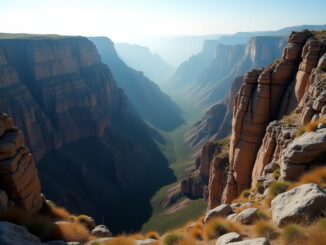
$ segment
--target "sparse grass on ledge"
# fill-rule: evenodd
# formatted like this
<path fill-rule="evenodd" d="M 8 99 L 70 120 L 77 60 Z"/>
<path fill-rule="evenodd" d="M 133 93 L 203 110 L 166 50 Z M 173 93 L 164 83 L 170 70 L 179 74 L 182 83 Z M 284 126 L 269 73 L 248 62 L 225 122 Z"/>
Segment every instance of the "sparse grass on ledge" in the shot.
<path fill-rule="evenodd" d="M 265 237 L 270 240 L 272 240 L 276 238 L 278 236 L 277 229 L 275 226 L 275 225 L 268 221 L 259 221 L 255 223 L 254 228 L 254 232 L 257 237 Z"/>
<path fill-rule="evenodd" d="M 326 118 L 324 118 L 310 122 L 303 126 L 299 127 L 298 128 L 296 133 L 296 137 L 300 137 L 303 134 L 307 132 L 312 132 L 316 130 L 319 124 L 322 124 L 326 126 Z"/>
<path fill-rule="evenodd" d="M 215 218 L 217 219 L 213 219 L 207 223 L 204 227 L 204 238 L 207 240 L 215 239 L 222 235 L 223 235 L 230 232 L 239 232 L 239 225 L 222 218 Z"/>
<path fill-rule="evenodd" d="M 274 198 L 278 195 L 282 193 L 287 191 L 290 185 L 290 183 L 285 181 L 280 181 L 272 183 L 270 187 L 269 188 L 269 197 L 273 199 Z"/>
<path fill-rule="evenodd" d="M 299 181 L 295 183 L 291 184 L 290 188 L 292 189 L 298 186 L 303 184 L 314 183 L 319 185 L 324 188 L 326 188 L 326 167 L 320 167 L 313 169 L 307 173 L 300 177 Z"/>
<path fill-rule="evenodd" d="M 305 237 L 303 229 L 301 226 L 293 224 L 291 224 L 283 228 L 281 235 L 283 243 L 285 245 L 297 244 L 300 241 L 305 240 Z"/>

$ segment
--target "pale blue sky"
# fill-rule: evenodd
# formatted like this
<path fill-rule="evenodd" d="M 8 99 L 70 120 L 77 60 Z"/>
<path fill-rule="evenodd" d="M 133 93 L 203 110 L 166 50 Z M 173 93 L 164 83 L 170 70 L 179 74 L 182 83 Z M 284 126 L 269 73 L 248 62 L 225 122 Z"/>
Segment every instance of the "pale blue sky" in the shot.
<path fill-rule="evenodd" d="M 193 0 L 115 0 L 56 0 L 52 1 L 46 0 L 0 0 L 0 32 L 49 33 L 77 35 L 106 35 L 117 41 L 127 40 L 133 38 L 180 34 L 193 35 L 220 33 L 231 33 L 243 31 L 276 30 L 284 27 L 305 24 L 326 24 L 326 0 Z"/>

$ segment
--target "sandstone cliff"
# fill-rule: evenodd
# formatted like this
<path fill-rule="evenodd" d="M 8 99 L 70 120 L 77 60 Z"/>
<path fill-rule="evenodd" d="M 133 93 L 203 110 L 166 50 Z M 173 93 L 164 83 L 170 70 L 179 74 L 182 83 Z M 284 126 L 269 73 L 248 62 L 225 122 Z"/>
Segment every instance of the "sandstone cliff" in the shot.
<path fill-rule="evenodd" d="M 231 131 L 231 124 L 234 99 L 240 88 L 243 79 L 235 77 L 242 76 L 251 69 L 263 67 L 274 61 L 277 58 L 279 58 L 286 43 L 285 37 L 268 37 L 260 36 L 250 38 L 245 47 L 240 45 L 230 46 L 232 45 L 218 45 L 216 57 L 210 68 L 206 73 L 212 73 L 211 80 L 205 83 L 203 79 L 199 81 L 194 93 L 191 97 L 196 98 L 200 103 L 204 107 L 213 103 L 217 103 L 210 108 L 202 119 L 194 125 L 190 132 L 186 136 L 186 143 L 192 148 L 197 150 L 208 140 L 215 138 L 222 138 L 228 135 Z M 222 101 L 224 94 L 229 91 L 227 97 Z M 226 110 L 215 110 L 222 107 L 226 107 Z M 202 86 L 206 89 L 198 89 Z M 213 123 L 214 127 L 211 126 Z"/>
<path fill-rule="evenodd" d="M 321 147 L 323 139 L 320 133 L 315 136 L 306 136 L 299 140 L 295 139 L 299 127 L 309 122 L 325 117 L 325 37 L 323 33 L 314 33 L 307 31 L 292 33 L 289 38 L 288 44 L 283 53 L 282 58 L 278 60 L 264 69 L 254 69 L 245 75 L 244 82 L 236 98 L 233 113 L 231 138 L 227 167 L 216 167 L 216 152 L 220 147 L 210 147 L 211 143 L 206 144 L 202 151 L 200 161 L 197 165 L 199 169 L 205 169 L 207 188 L 209 208 L 212 208 L 221 202 L 228 203 L 238 196 L 243 190 L 251 186 L 255 187 L 257 181 L 266 181 L 266 174 L 273 172 L 276 168 L 280 168 L 281 179 L 288 180 L 296 180 L 303 172 L 312 167 L 323 163 L 326 150 Z M 311 150 L 318 146 L 322 148 L 318 150 Z M 305 148 L 304 144 L 311 145 Z M 299 160 L 299 155 L 304 158 Z"/>
<path fill-rule="evenodd" d="M 5 114 L 1 113 L 0 116 L 0 177 L 1 197 L 2 202 L 1 205 L 1 212 L 5 212 L 8 207 L 17 207 L 25 210 L 33 214 L 37 213 L 43 207 L 43 199 L 41 196 L 41 186 L 34 160 L 28 149 L 24 144 L 24 137 L 22 132 L 18 128 L 14 127 L 13 120 Z"/>
<path fill-rule="evenodd" d="M 37 162 L 43 190 L 47 197 L 75 212 L 89 214 L 101 222 L 105 221 L 114 231 L 137 229 L 150 215 L 150 198 L 160 186 L 174 180 L 172 172 L 168 169 L 166 160 L 152 139 L 163 140 L 159 134 L 148 126 L 128 109 L 128 100 L 122 90 L 118 88 L 107 65 L 103 64 L 94 44 L 84 37 L 40 36 L 26 36 L 18 37 L 7 35 L 0 42 L 0 110 L 12 117 L 25 136 L 26 142 Z M 126 204 L 134 202 L 134 209 L 130 210 Z"/>

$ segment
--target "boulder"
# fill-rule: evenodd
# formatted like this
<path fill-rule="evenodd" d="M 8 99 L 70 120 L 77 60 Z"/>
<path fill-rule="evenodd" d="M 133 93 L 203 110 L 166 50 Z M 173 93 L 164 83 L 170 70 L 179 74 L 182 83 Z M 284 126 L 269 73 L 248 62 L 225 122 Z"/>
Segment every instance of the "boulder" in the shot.
<path fill-rule="evenodd" d="M 270 245 L 270 242 L 265 238 L 254 238 L 256 239 L 251 239 L 242 241 L 229 243 L 229 245 Z"/>
<path fill-rule="evenodd" d="M 227 216 L 227 220 L 232 221 L 237 221 L 237 214 L 235 213 L 233 213 Z"/>
<path fill-rule="evenodd" d="M 322 154 L 326 153 L 326 129 L 323 128 L 312 132 L 306 133 L 292 141 L 288 146 L 283 153 L 284 157 L 284 162 L 287 162 L 295 164 L 309 163 L 315 159 Z"/>
<path fill-rule="evenodd" d="M 230 242 L 234 242 L 241 241 L 242 240 L 241 235 L 235 232 L 231 232 L 226 234 L 225 234 L 219 237 L 216 242 L 216 245 L 224 245 L 232 243 Z"/>
<path fill-rule="evenodd" d="M 240 212 L 237 216 L 237 221 L 243 224 L 252 224 L 257 218 L 257 214 L 256 214 L 258 209 L 256 208 L 249 208 Z"/>
<path fill-rule="evenodd" d="M 307 223 L 311 222 L 318 217 L 322 215 L 325 210 L 326 204 L 326 192 L 322 188 L 315 184 L 305 184 L 284 193 L 280 194 L 272 200 L 271 206 L 272 210 L 272 220 L 276 225 L 281 226 L 291 223 Z"/>
<path fill-rule="evenodd" d="M 111 232 L 108 228 L 107 226 L 103 225 L 97 225 L 91 232 L 91 234 L 97 237 L 112 237 L 112 233 Z"/>
<path fill-rule="evenodd" d="M 24 227 L 20 226 L 7 222 L 0 222 L 0 244 L 5 245 L 40 245 L 42 244 L 39 238 L 28 232 L 28 230 Z"/>
<path fill-rule="evenodd" d="M 213 209 L 209 210 L 206 214 L 204 221 L 206 223 L 211 219 L 216 217 L 223 216 L 225 217 L 226 216 L 233 212 L 233 211 L 230 205 L 226 204 L 222 204 Z"/>

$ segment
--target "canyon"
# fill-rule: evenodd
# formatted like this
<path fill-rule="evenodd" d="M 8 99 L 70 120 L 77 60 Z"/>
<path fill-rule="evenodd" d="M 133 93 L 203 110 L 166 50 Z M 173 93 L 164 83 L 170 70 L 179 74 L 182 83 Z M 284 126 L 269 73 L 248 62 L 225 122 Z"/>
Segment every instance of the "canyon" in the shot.
<path fill-rule="evenodd" d="M 157 188 L 174 180 L 174 175 L 168 167 L 167 161 L 156 145 L 156 141 L 164 144 L 164 139 L 153 129 L 146 125 L 134 110 L 130 110 L 131 104 L 122 89 L 118 88 L 109 68 L 103 64 L 94 44 L 84 37 L 46 36 L 14 36 L 6 35 L 0 42 L 0 110 L 7 113 L 23 131 L 25 142 L 37 162 L 43 193 L 49 198 L 75 212 L 86 212 L 98 220 L 104 220 L 114 232 L 123 229 L 134 229 L 145 221 L 152 211 L 148 200 Z M 128 209 L 128 204 L 132 199 L 134 203 L 134 207 L 137 211 Z M 121 219 L 121 211 L 125 214 L 129 211 L 132 223 L 126 215 Z"/>

